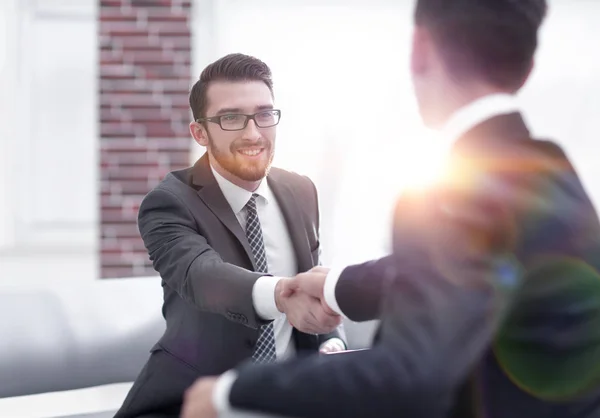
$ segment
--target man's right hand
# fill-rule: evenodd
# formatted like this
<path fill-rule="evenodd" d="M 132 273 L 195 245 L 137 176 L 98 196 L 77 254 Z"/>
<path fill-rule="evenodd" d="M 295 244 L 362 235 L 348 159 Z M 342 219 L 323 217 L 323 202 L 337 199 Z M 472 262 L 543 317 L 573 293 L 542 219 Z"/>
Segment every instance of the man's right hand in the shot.
<path fill-rule="evenodd" d="M 298 275 L 282 284 L 283 289 L 282 294 L 283 297 L 288 297 L 297 292 L 302 292 L 320 300 L 322 306 L 325 312 L 331 315 L 338 315 L 338 313 L 332 310 L 325 301 L 324 296 L 324 286 L 327 275 L 331 269 L 320 266 L 316 266 L 307 272 L 298 274 Z"/>
<path fill-rule="evenodd" d="M 292 325 L 299 330 L 306 333 L 325 334 L 334 330 L 341 322 L 341 317 L 330 309 L 323 301 L 323 286 L 328 269 L 321 267 L 316 267 L 305 273 L 300 273 L 295 278 L 281 279 L 278 283 L 275 290 L 275 298 L 278 309 L 285 314 Z"/>

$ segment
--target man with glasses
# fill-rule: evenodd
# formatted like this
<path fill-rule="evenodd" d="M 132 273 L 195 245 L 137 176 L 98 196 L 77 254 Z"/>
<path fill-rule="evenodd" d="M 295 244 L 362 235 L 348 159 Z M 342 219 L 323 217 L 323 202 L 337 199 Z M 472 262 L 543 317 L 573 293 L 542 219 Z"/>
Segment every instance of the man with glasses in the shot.
<path fill-rule="evenodd" d="M 209 65 L 192 88 L 189 100 L 194 119 L 189 129 L 196 142 L 208 150 L 193 167 L 168 174 L 162 182 L 145 197 L 139 212 L 139 229 L 154 267 L 161 275 L 164 292 L 163 314 L 167 325 L 164 335 L 152 349 L 150 357 L 116 417 L 179 417 L 184 391 L 199 377 L 223 373 L 247 359 L 260 363 L 270 363 L 303 352 L 334 352 L 346 349 L 338 330 L 341 320 L 339 315 L 325 312 L 319 300 L 299 292 L 292 297 L 280 297 L 283 283 L 298 275 L 326 275 L 326 270 L 303 273 L 319 265 L 319 214 L 316 188 L 307 177 L 271 167 L 275 147 L 276 129 L 282 112 L 274 107 L 271 73 L 267 65 L 256 58 L 240 54 L 230 54 Z"/>

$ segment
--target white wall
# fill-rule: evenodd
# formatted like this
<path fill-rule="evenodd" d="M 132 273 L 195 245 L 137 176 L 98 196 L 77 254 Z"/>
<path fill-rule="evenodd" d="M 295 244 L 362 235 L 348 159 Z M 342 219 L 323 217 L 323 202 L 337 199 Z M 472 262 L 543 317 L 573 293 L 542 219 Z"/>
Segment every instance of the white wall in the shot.
<path fill-rule="evenodd" d="M 15 141 L 10 138 L 16 135 L 17 127 L 14 100 L 17 94 L 17 82 L 18 68 L 16 64 L 18 56 L 18 46 L 13 40 L 17 38 L 18 31 L 17 12 L 17 0 L 7 0 L 0 3 L 0 93 L 0 143 L 0 248 L 5 248 L 12 245 L 14 240 L 14 207 L 13 190 L 14 182 L 8 180 L 13 175 L 13 166 L 11 162 L 12 149 Z"/>
<path fill-rule="evenodd" d="M 0 18 L 8 31 L 0 39 L 0 51 L 4 51 L 0 76 L 1 91 L 0 102 L 1 152 L 0 203 L 0 278 L 3 282 L 59 279 L 90 280 L 96 277 L 96 248 L 98 181 L 96 110 L 97 84 L 96 79 L 97 33 L 95 0 L 66 1 L 62 0 L 3 0 L 0 4 Z"/>

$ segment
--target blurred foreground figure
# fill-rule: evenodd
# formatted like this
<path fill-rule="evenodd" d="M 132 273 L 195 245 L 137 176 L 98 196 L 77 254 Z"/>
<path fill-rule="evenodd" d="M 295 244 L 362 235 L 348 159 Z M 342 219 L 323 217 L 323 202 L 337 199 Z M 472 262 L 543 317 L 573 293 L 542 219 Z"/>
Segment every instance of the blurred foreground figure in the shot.
<path fill-rule="evenodd" d="M 538 30 L 546 14 L 545 0 L 417 0 L 411 62 L 413 83 L 422 118 L 427 126 L 440 130 L 454 142 L 444 179 L 428 189 L 406 193 L 398 202 L 394 228 L 393 255 L 364 264 L 332 269 L 324 281 L 299 276 L 286 290 L 286 294 L 305 292 L 319 298 L 327 308 L 358 321 L 381 318 L 382 322 L 372 350 L 289 361 L 283 364 L 262 366 L 244 365 L 216 379 L 202 379 L 186 394 L 184 418 L 209 417 L 231 406 L 298 417 L 525 418 L 600 417 L 600 226 L 598 217 L 575 171 L 562 149 L 551 141 L 532 139 L 513 95 L 524 85 L 533 67 Z"/>

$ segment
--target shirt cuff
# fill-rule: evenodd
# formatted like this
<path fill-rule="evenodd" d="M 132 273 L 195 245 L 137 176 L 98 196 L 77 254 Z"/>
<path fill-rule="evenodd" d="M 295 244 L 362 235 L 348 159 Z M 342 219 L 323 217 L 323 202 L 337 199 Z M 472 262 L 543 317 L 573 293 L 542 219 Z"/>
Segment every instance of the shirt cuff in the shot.
<path fill-rule="evenodd" d="M 336 286 L 340 276 L 345 267 L 340 268 L 332 268 L 327 275 L 324 285 L 323 290 L 325 303 L 335 312 L 343 316 L 345 316 L 341 310 L 337 302 L 335 294 Z"/>
<path fill-rule="evenodd" d="M 337 337 L 334 337 L 327 340 L 320 345 L 319 349 L 321 349 L 326 345 L 329 343 L 334 343 L 338 345 L 344 350 L 348 349 L 346 344 L 342 339 Z"/>
<path fill-rule="evenodd" d="M 229 396 L 231 391 L 231 387 L 237 378 L 237 372 L 234 370 L 229 370 L 223 374 L 218 378 L 213 390 L 212 397 L 213 405 L 216 411 L 220 414 L 225 413 L 231 410 L 231 405 L 229 400 Z"/>
<path fill-rule="evenodd" d="M 273 320 L 283 314 L 278 310 L 275 299 L 275 289 L 277 284 L 281 277 L 269 276 L 261 276 L 255 283 L 253 287 L 252 294 L 253 304 L 258 316 L 265 320 Z"/>

